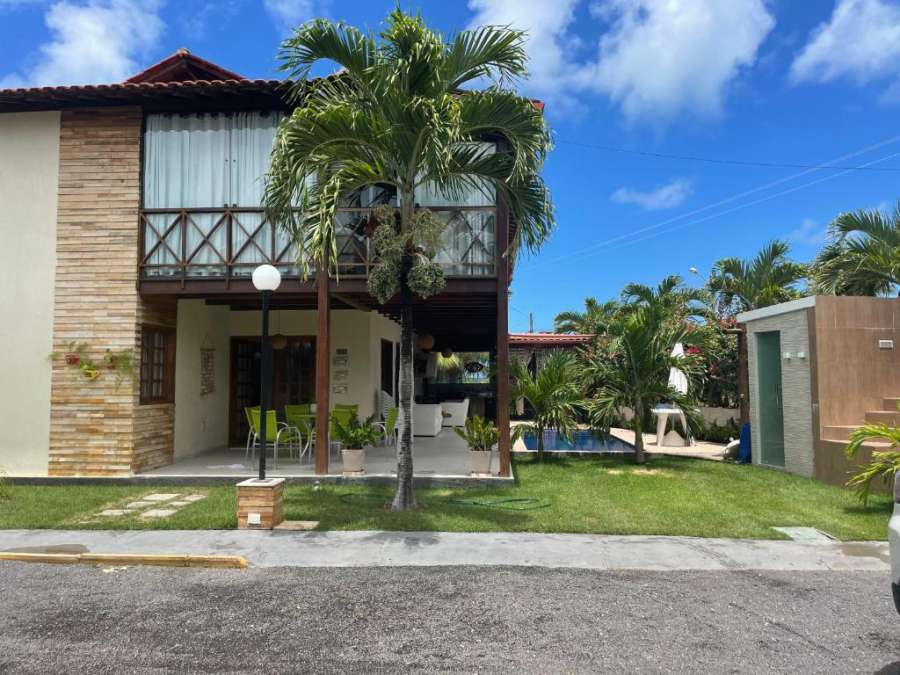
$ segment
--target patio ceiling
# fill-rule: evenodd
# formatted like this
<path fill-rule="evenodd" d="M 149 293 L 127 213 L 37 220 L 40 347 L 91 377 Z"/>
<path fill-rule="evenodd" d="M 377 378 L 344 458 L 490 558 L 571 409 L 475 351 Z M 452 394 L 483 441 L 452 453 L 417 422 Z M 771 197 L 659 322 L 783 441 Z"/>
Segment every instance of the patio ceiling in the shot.
<path fill-rule="evenodd" d="M 440 349 L 447 347 L 460 351 L 494 350 L 496 341 L 497 319 L 497 300 L 495 282 L 492 278 L 473 284 L 471 280 L 450 280 L 445 291 L 427 300 L 415 299 L 414 304 L 414 326 L 417 334 L 430 333 L 435 337 L 435 348 Z M 331 311 L 354 309 L 365 311 L 376 311 L 399 323 L 400 312 L 399 297 L 381 306 L 357 283 L 349 287 L 346 281 L 334 287 L 342 289 L 331 293 Z M 317 308 L 316 295 L 310 292 L 286 291 L 279 290 L 272 297 L 271 309 L 290 310 L 313 310 Z M 234 311 L 257 311 L 261 308 L 259 294 L 248 292 L 212 295 L 205 298 L 207 304 L 228 306 Z"/>

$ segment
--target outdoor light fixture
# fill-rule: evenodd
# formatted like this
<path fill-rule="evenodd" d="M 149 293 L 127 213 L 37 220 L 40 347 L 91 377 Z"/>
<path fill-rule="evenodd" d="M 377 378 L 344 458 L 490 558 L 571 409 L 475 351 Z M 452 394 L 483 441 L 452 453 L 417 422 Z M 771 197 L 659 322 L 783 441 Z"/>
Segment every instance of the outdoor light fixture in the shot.
<path fill-rule="evenodd" d="M 279 287 L 281 280 L 281 276 L 278 270 L 273 266 L 268 264 L 264 264 L 257 267 L 252 274 L 252 282 L 255 288 L 262 292 L 275 290 Z"/>
<path fill-rule="evenodd" d="M 259 468 L 259 481 L 265 480 L 267 435 L 267 417 L 270 401 L 272 373 L 272 366 L 271 347 L 268 336 L 269 304 L 271 293 L 279 287 L 281 279 L 279 271 L 273 265 L 263 264 L 256 268 L 252 274 L 252 282 L 255 288 L 262 294 L 261 358 L 260 410 L 258 439 L 260 443 Z"/>
<path fill-rule="evenodd" d="M 441 355 L 445 358 L 449 358 L 453 356 L 453 350 L 450 348 L 445 348 L 441 351 Z"/>
<path fill-rule="evenodd" d="M 287 337 L 280 331 L 281 323 L 280 319 L 281 315 L 279 312 L 276 316 L 278 327 L 276 333 L 271 336 L 270 342 L 273 349 L 279 351 L 285 349 L 288 343 Z"/>

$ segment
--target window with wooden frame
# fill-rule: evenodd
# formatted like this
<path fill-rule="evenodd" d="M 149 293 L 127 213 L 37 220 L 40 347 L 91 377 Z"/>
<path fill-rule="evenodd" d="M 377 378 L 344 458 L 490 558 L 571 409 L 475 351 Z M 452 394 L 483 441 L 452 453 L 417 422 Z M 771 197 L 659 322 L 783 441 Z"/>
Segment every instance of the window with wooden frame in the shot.
<path fill-rule="evenodd" d="M 174 401 L 175 332 L 170 328 L 154 326 L 142 326 L 142 339 L 140 373 L 140 400 L 141 404 L 169 403 Z"/>

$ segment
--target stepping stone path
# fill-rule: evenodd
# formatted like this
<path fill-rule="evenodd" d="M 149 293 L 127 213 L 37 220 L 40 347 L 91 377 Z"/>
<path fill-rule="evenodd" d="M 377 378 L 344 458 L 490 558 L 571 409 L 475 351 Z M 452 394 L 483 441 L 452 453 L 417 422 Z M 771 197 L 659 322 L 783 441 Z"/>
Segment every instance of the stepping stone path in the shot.
<path fill-rule="evenodd" d="M 201 500 L 205 499 L 206 495 L 200 494 L 192 494 L 186 495 L 178 493 L 156 493 L 145 495 L 135 501 L 129 502 L 122 508 L 108 508 L 100 511 L 97 515 L 103 517 L 119 517 L 134 514 L 144 519 L 167 518 L 178 512 L 180 508 Z"/>
<path fill-rule="evenodd" d="M 151 509 L 142 513 L 141 516 L 143 518 L 162 518 L 170 516 L 177 512 L 177 509 Z"/>

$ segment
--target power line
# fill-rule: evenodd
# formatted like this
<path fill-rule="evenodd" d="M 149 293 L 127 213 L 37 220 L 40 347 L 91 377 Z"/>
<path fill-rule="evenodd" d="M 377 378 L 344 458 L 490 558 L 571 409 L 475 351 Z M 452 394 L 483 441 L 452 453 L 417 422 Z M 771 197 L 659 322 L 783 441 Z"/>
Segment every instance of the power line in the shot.
<path fill-rule="evenodd" d="M 840 173 L 827 176 L 761 198 L 694 221 L 677 225 L 634 240 L 623 242 L 610 248 L 613 250 L 631 245 L 696 224 L 751 206 L 822 183 L 853 172 L 850 170 L 846 170 Z M 892 159 L 900 156 L 900 151 L 879 159 L 873 160 L 865 165 L 874 164 Z"/>
<path fill-rule="evenodd" d="M 612 243 L 633 238 L 637 235 L 651 231 L 690 217 L 736 201 L 745 197 L 762 192 L 816 172 L 818 169 L 807 169 L 800 172 L 750 189 L 685 213 L 639 229 L 631 231 L 580 249 L 552 258 L 539 261 L 529 265 L 522 265 L 519 269 L 523 272 L 545 266 L 603 248 Z M 898 135 L 836 158 L 830 162 L 840 162 L 870 152 L 874 150 L 900 141 L 900 135 Z M 744 207 L 741 206 L 691 222 L 695 224 Z M 843 173 L 834 174 L 830 177 L 837 177 L 853 170 L 845 169 Z M 746 205 L 752 205 L 759 202 L 753 202 Z M 862 166 L 867 167 L 871 162 Z"/>
<path fill-rule="evenodd" d="M 830 169 L 844 171 L 900 172 L 900 167 L 869 167 L 864 165 L 856 166 L 845 166 L 828 163 L 820 164 L 814 164 L 758 161 L 715 158 L 690 155 L 681 155 L 628 149 L 620 147 L 590 144 L 576 141 L 556 139 L 555 143 L 605 151 L 662 159 L 668 159 L 726 165 L 773 168 L 791 168 L 821 170 Z"/>
<path fill-rule="evenodd" d="M 568 258 L 581 257 L 592 252 L 597 249 L 615 250 L 638 243 L 722 216 L 788 194 L 837 178 L 852 172 L 852 170 L 845 170 L 839 173 L 827 176 L 742 204 L 733 207 L 689 222 L 683 223 L 636 238 L 632 238 L 628 235 L 624 235 L 593 246 L 588 249 L 573 252 L 563 257 Z M 891 159 L 900 157 L 900 151 L 881 158 L 873 160 L 862 166 L 868 166 Z M 605 245 L 622 239 L 626 241 L 621 241 L 612 246 Z M 629 234 L 641 234 L 641 230 Z M 645 231 L 652 228 L 644 228 Z"/>

